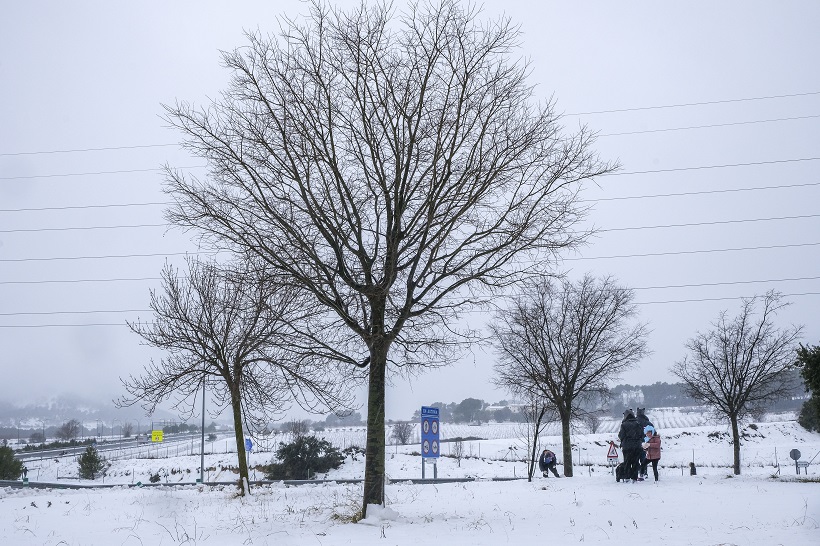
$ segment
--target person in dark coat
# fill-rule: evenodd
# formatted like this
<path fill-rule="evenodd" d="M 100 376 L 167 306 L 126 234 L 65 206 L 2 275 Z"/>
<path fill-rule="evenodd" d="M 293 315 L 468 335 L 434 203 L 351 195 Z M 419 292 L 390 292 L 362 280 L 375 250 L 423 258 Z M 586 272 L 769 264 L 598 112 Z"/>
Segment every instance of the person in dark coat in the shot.
<path fill-rule="evenodd" d="M 554 453 L 550 450 L 544 449 L 539 459 L 539 469 L 541 470 L 544 477 L 548 477 L 548 471 L 552 472 L 556 478 L 560 477 L 557 471 L 556 467 L 557 459 Z"/>
<path fill-rule="evenodd" d="M 648 418 L 645 413 L 645 408 L 638 407 L 637 410 L 636 419 L 643 431 L 648 426 L 653 426 L 652 422 Z M 640 457 L 639 461 L 640 467 L 639 480 L 646 479 L 647 477 L 647 458 L 646 453 L 643 449 L 640 453 Z M 648 441 L 648 439 L 644 437 L 644 441 Z"/>
<path fill-rule="evenodd" d="M 634 482 L 637 481 L 640 468 L 640 454 L 642 450 L 643 431 L 631 409 L 624 410 L 624 418 L 621 425 L 618 436 L 623 454 L 625 467 L 625 478 Z"/>

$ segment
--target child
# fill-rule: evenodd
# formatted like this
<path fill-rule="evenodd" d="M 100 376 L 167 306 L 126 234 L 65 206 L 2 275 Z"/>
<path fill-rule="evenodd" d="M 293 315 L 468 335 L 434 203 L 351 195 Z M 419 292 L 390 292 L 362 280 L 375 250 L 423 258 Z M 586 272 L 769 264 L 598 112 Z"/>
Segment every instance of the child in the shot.
<path fill-rule="evenodd" d="M 651 462 L 655 481 L 656 483 L 659 477 L 657 468 L 661 455 L 661 438 L 656 432 L 653 426 L 649 425 L 645 427 L 644 432 L 646 436 L 646 441 L 643 445 L 646 452 L 647 462 Z"/>

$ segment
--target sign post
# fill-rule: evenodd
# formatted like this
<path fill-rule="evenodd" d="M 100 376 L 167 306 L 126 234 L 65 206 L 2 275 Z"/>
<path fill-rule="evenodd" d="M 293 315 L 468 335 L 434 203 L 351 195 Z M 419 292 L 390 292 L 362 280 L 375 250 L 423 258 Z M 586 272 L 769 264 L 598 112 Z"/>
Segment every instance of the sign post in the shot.
<path fill-rule="evenodd" d="M 164 434 L 163 430 L 152 430 L 151 435 L 151 441 L 154 442 L 163 442 Z"/>
<path fill-rule="evenodd" d="M 245 438 L 246 460 L 246 464 L 250 469 L 249 462 L 249 455 L 253 448 L 253 443 L 251 439 L 249 438 Z"/>
<path fill-rule="evenodd" d="M 437 460 L 440 455 L 440 437 L 439 408 L 422 406 L 421 411 L 421 445 L 422 467 L 422 479 L 425 479 L 425 468 L 427 459 L 432 459 L 434 470 L 434 479 L 437 479 Z"/>
<path fill-rule="evenodd" d="M 618 454 L 617 449 L 613 441 L 610 441 L 607 454 L 607 463 L 608 467 L 612 467 L 613 468 L 617 466 L 618 462 Z"/>

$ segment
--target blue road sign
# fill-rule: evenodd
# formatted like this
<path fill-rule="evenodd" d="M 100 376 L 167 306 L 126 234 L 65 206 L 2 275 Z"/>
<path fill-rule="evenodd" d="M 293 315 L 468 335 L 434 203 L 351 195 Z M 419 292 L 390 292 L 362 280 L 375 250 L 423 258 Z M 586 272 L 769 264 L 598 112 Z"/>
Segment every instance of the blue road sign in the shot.
<path fill-rule="evenodd" d="M 439 427 L 440 429 L 439 416 L 439 408 L 422 406 L 421 411 L 421 453 L 423 458 L 438 458 L 440 455 Z"/>
<path fill-rule="evenodd" d="M 253 445 L 252 441 L 250 438 L 246 438 L 245 441 L 245 447 L 246 451 L 252 451 Z"/>

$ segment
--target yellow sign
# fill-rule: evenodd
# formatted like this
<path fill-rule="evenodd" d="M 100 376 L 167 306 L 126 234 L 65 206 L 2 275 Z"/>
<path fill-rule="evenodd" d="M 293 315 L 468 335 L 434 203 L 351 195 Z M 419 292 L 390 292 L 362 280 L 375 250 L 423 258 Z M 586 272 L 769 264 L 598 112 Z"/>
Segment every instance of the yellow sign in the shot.
<path fill-rule="evenodd" d="M 163 442 L 163 431 L 161 430 L 153 430 L 151 434 L 151 441 L 154 442 Z"/>

